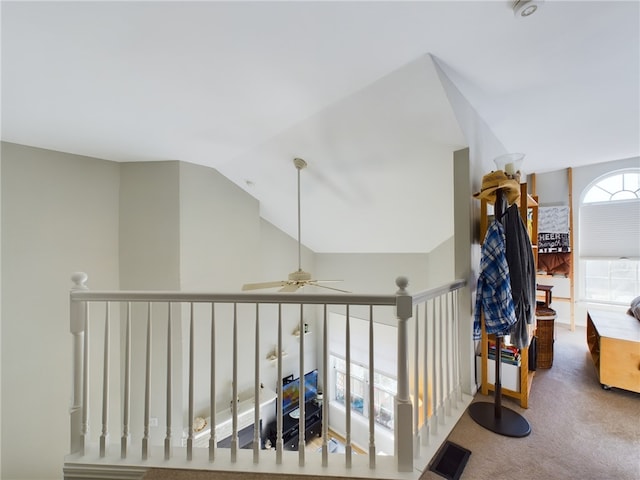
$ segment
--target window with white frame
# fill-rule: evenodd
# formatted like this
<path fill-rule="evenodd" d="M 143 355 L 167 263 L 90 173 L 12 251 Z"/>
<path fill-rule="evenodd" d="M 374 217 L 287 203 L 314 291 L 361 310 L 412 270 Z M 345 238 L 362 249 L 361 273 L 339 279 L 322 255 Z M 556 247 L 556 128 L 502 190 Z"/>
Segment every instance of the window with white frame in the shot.
<path fill-rule="evenodd" d="M 379 372 L 374 371 L 373 399 L 369 399 L 369 369 L 352 361 L 350 371 L 350 407 L 352 411 L 368 418 L 370 402 L 373 402 L 375 419 L 376 423 L 392 430 L 394 422 L 394 399 L 397 389 L 396 379 Z M 331 362 L 334 374 L 334 401 L 346 405 L 346 386 L 347 376 L 345 359 L 331 354 Z"/>
<path fill-rule="evenodd" d="M 579 244 L 580 260 L 580 295 L 583 300 L 602 303 L 627 304 L 640 293 L 640 169 L 612 172 L 595 180 L 585 191 L 580 206 Z"/>

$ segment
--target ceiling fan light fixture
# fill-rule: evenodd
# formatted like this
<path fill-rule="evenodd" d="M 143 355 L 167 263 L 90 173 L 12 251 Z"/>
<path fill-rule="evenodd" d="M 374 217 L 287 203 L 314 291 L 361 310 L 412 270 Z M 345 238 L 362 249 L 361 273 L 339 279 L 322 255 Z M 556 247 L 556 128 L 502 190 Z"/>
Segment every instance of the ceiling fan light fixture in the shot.
<path fill-rule="evenodd" d="M 288 276 L 289 281 L 297 282 L 308 281 L 312 278 L 311 274 L 302 270 L 298 270 L 298 271 L 290 273 Z"/>
<path fill-rule="evenodd" d="M 513 5 L 513 9 L 515 16 L 520 17 L 526 17 L 530 16 L 536 12 L 542 4 L 544 0 L 516 0 Z"/>

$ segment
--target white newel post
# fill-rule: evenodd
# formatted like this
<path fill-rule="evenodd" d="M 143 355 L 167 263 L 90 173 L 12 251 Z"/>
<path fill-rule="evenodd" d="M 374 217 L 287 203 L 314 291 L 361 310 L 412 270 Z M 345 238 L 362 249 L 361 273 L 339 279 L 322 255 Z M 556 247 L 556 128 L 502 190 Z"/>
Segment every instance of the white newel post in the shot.
<path fill-rule="evenodd" d="M 84 437 L 87 427 L 86 422 L 87 416 L 85 411 L 87 399 L 82 397 L 86 395 L 86 378 L 84 362 L 85 356 L 86 302 L 70 300 L 70 332 L 73 336 L 73 353 L 72 378 L 73 386 L 70 413 L 70 454 L 79 453 L 84 454 Z M 87 274 L 83 272 L 74 272 L 71 277 L 73 284 L 71 291 L 89 290 L 85 284 L 88 278 Z"/>
<path fill-rule="evenodd" d="M 395 284 L 400 288 L 396 293 L 396 314 L 398 321 L 397 339 L 398 343 L 397 372 L 397 393 L 395 399 L 395 426 L 394 430 L 395 436 L 395 454 L 397 461 L 397 468 L 399 472 L 413 472 L 413 410 L 409 390 L 408 330 L 408 320 L 412 315 L 412 298 L 406 290 L 409 280 L 405 277 L 398 277 Z"/>

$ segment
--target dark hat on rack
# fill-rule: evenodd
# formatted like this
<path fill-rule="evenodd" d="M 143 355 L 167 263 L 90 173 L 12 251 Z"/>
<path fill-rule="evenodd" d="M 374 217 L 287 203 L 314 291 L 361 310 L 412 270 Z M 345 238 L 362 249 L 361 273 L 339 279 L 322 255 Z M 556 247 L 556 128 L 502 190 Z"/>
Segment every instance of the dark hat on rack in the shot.
<path fill-rule="evenodd" d="M 481 190 L 478 192 L 473 194 L 474 198 L 485 200 L 490 204 L 494 204 L 496 199 L 496 191 L 501 188 L 506 196 L 509 205 L 517 201 L 520 195 L 520 185 L 518 181 L 507 176 L 505 172 L 501 170 L 493 171 L 483 176 Z"/>

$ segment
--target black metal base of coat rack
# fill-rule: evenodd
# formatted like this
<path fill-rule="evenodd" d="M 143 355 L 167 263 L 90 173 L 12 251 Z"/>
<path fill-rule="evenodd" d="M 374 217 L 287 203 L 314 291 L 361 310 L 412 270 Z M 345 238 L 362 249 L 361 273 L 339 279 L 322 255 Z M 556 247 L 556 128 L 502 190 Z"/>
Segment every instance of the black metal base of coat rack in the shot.
<path fill-rule="evenodd" d="M 496 335 L 495 374 L 494 403 L 486 402 L 475 402 L 469 405 L 468 410 L 469 414 L 474 421 L 485 428 L 498 434 L 511 437 L 523 437 L 528 436 L 531 432 L 531 427 L 527 420 L 518 413 L 508 408 L 502 406 L 501 379 L 502 361 L 501 363 L 502 340 L 502 336 Z M 501 190 L 496 190 L 495 215 L 496 220 L 500 218 L 503 210 L 503 198 Z M 521 368 L 528 368 L 528 365 L 521 365 Z M 526 386 L 521 386 L 521 388 L 526 388 Z"/>

